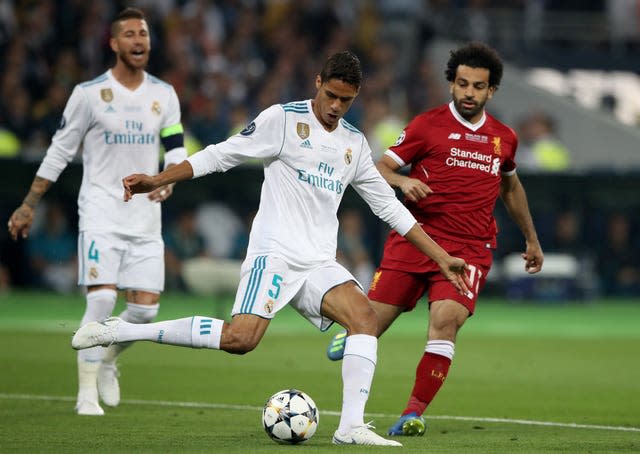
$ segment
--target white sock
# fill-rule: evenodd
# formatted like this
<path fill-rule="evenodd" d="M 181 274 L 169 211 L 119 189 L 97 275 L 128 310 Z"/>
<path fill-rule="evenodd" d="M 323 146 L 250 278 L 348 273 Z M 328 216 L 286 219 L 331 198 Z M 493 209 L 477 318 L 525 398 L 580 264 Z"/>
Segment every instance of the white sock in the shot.
<path fill-rule="evenodd" d="M 117 300 L 117 294 L 116 290 L 110 289 L 101 289 L 92 292 L 88 292 L 86 296 L 86 309 L 80 324 L 82 326 L 89 322 L 103 320 L 111 316 Z M 98 346 L 78 351 L 78 360 L 88 362 L 98 362 L 102 360 L 104 353 L 104 347 Z"/>
<path fill-rule="evenodd" d="M 159 310 L 159 304 L 145 305 L 127 302 L 127 308 L 117 316 L 130 323 L 138 324 L 149 323 L 153 321 L 157 315 Z M 104 356 L 102 361 L 106 363 L 111 363 L 115 361 L 118 355 L 122 353 L 122 351 L 132 345 L 132 342 L 127 342 L 125 343 L 113 344 L 105 349 Z"/>
<path fill-rule="evenodd" d="M 425 351 L 430 353 L 435 354 L 446 357 L 450 360 L 452 360 L 454 356 L 455 350 L 455 346 L 453 342 L 445 340 L 429 340 L 426 345 Z"/>
<path fill-rule="evenodd" d="M 145 323 L 149 323 L 153 321 L 157 315 L 159 310 L 159 303 L 151 305 L 146 305 L 127 302 L 127 307 L 118 317 L 130 323 L 140 324 Z"/>
<path fill-rule="evenodd" d="M 369 335 L 359 334 L 346 337 L 342 368 L 343 386 L 343 402 L 338 432 L 344 434 L 355 427 L 364 425 L 364 410 L 369 394 L 377 360 L 377 337 Z"/>
<path fill-rule="evenodd" d="M 143 340 L 172 345 L 199 348 L 219 349 L 222 330 L 225 321 L 208 317 L 195 316 L 191 317 L 145 324 L 135 324 L 124 322 L 120 324 L 117 335 L 118 343 L 138 340 Z"/>
<path fill-rule="evenodd" d="M 77 359 L 78 371 L 78 403 L 82 400 L 98 401 L 97 380 L 98 369 L 101 363 L 97 362 L 88 362 L 79 358 Z"/>

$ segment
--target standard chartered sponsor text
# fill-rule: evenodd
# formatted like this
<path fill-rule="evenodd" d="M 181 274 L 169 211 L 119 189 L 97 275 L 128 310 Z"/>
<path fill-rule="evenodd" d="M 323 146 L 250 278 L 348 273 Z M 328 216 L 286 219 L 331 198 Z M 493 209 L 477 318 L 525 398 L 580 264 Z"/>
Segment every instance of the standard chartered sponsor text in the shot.
<path fill-rule="evenodd" d="M 450 153 L 452 157 L 457 157 L 469 159 L 472 159 L 483 162 L 490 163 L 493 157 L 490 155 L 483 154 L 477 151 L 472 152 L 464 150 L 455 147 L 451 147 L 451 153 Z"/>
<path fill-rule="evenodd" d="M 476 151 L 473 152 L 453 147 L 450 150 L 450 156 L 445 160 L 445 165 L 478 170 L 484 172 L 490 173 L 493 175 L 498 175 L 500 166 L 500 158 L 487 154 Z"/>

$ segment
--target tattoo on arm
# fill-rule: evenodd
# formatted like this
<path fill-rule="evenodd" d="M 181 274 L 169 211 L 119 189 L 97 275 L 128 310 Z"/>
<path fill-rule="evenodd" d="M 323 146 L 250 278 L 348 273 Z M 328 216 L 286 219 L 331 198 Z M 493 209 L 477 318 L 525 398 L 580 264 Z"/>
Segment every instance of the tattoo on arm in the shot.
<path fill-rule="evenodd" d="M 36 207 L 40 200 L 43 196 L 48 190 L 52 184 L 52 182 L 46 179 L 36 176 L 26 197 L 24 198 L 23 203 L 33 209 Z"/>

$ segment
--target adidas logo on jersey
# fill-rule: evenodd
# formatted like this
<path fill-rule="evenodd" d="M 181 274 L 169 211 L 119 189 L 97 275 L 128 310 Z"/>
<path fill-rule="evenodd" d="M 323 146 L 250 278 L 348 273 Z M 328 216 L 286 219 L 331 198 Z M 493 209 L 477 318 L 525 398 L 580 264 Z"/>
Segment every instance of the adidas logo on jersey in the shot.
<path fill-rule="evenodd" d="M 300 145 L 300 147 L 310 149 L 314 148 L 313 147 L 310 142 L 309 139 L 305 139 Z"/>
<path fill-rule="evenodd" d="M 105 108 L 105 113 L 114 113 L 117 111 L 110 105 L 109 104 L 106 110 Z"/>
<path fill-rule="evenodd" d="M 461 138 L 461 134 L 459 133 L 451 133 L 448 137 L 448 139 L 459 140 Z"/>

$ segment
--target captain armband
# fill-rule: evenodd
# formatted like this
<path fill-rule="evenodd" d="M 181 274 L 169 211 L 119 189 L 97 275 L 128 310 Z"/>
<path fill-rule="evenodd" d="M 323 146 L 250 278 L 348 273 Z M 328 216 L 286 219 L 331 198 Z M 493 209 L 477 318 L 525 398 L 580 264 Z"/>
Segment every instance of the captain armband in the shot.
<path fill-rule="evenodd" d="M 163 145 L 166 151 L 170 151 L 176 148 L 180 148 L 184 147 L 184 133 L 183 126 L 179 123 L 174 125 L 164 128 L 160 131 L 160 138 Z"/>
<path fill-rule="evenodd" d="M 178 164 L 187 158 L 187 152 L 184 146 L 184 131 L 182 125 L 180 123 L 164 128 L 160 132 L 160 138 L 165 150 L 164 161 L 164 168 L 166 169 L 169 164 Z"/>

